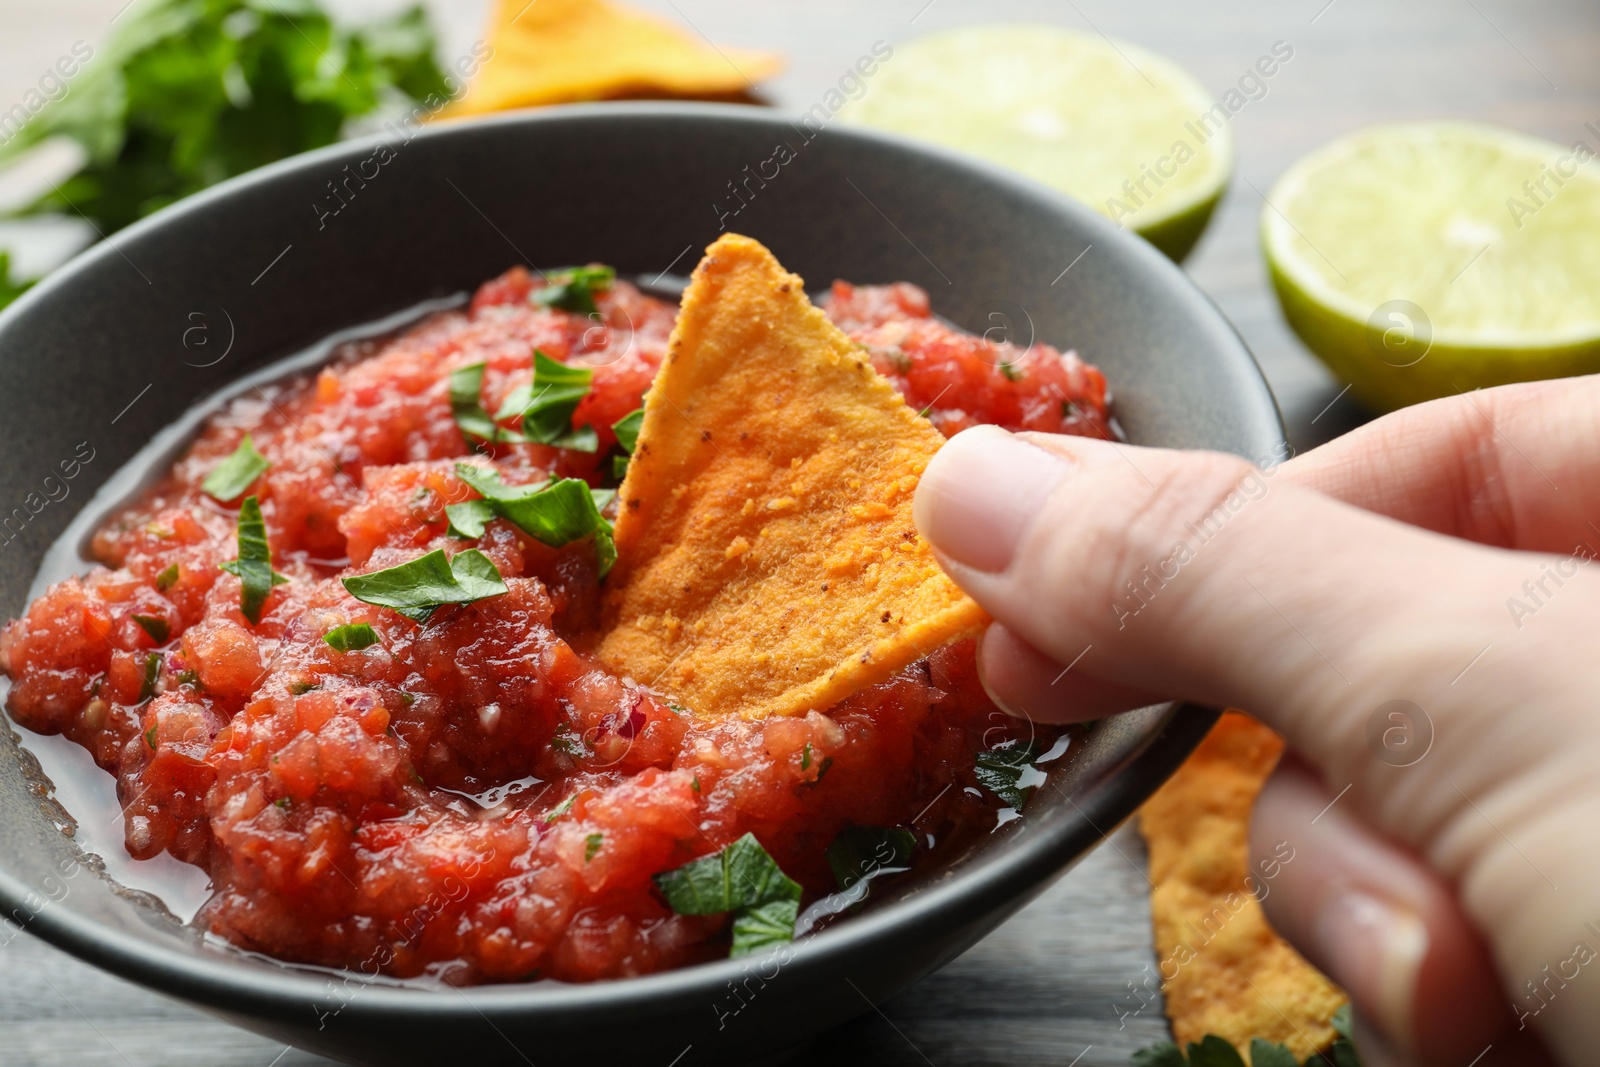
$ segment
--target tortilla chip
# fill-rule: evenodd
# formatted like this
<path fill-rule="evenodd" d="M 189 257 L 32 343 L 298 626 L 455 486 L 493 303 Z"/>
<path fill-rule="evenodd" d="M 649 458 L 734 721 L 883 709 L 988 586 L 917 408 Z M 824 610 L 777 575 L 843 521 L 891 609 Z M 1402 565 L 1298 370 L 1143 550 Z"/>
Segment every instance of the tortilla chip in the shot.
<path fill-rule="evenodd" d="M 712 46 L 663 19 L 597 0 L 498 0 L 488 40 L 492 51 L 463 99 L 443 112 L 444 117 L 458 117 L 529 106 L 641 96 L 728 98 L 744 94 L 781 68 L 783 62 L 776 54 Z"/>
<path fill-rule="evenodd" d="M 1348 997 L 1276 934 L 1266 922 L 1259 900 L 1273 891 L 1272 869 L 1251 871 L 1246 832 L 1254 801 L 1284 748 L 1276 733 L 1240 712 L 1226 713 L 1186 763 L 1140 810 L 1140 828 L 1148 846 L 1153 924 L 1167 1013 L 1180 1046 L 1214 1033 L 1244 1050 L 1254 1037 L 1287 1045 L 1300 1059 L 1327 1047 L 1335 1036 L 1329 1020 Z"/>
<path fill-rule="evenodd" d="M 607 583 L 607 631 L 598 652 L 605 663 L 705 714 L 789 715 L 825 709 L 864 686 L 882 682 L 940 646 L 981 629 L 986 617 L 941 570 L 913 524 L 910 505 L 920 475 L 944 438 L 910 409 L 859 348 L 808 301 L 802 279 L 785 271 L 766 248 L 750 238 L 727 234 L 709 248 L 686 293 L 663 367 L 647 395 L 642 429 L 620 493 L 616 567 Z"/>

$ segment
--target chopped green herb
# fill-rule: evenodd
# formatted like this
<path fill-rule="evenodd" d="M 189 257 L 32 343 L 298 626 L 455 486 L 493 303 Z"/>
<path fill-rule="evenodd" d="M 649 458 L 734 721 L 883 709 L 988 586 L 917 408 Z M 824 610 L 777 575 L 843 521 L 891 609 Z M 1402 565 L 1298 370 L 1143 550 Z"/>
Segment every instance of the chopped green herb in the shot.
<path fill-rule="evenodd" d="M 201 485 L 202 490 L 219 501 L 226 503 L 237 498 L 247 490 L 254 481 L 270 467 L 270 462 L 258 452 L 253 443 L 252 436 L 246 433 L 235 450 L 212 470 Z"/>
<path fill-rule="evenodd" d="M 547 277 L 549 284 L 532 292 L 529 297 L 534 303 L 575 313 L 595 315 L 599 312 L 594 299 L 594 292 L 608 290 L 615 280 L 615 269 L 601 264 L 548 272 Z"/>
<path fill-rule="evenodd" d="M 237 519 L 237 558 L 220 565 L 222 569 L 241 578 L 241 611 L 252 624 L 258 623 L 263 605 L 273 587 L 289 580 L 273 570 L 271 564 L 271 555 L 264 522 L 257 497 L 252 494 L 243 501 Z"/>
<path fill-rule="evenodd" d="M 170 633 L 170 626 L 167 620 L 159 617 L 144 615 L 134 615 L 131 619 L 158 645 L 166 644 L 169 639 Z"/>
<path fill-rule="evenodd" d="M 474 540 L 483 536 L 487 523 L 498 516 L 492 501 L 485 500 L 473 500 L 446 506 L 445 510 L 448 521 L 448 532 L 450 536 L 468 540 Z"/>
<path fill-rule="evenodd" d="M 691 786 L 692 790 L 697 793 L 701 793 L 702 789 L 698 776 L 692 777 Z"/>
<path fill-rule="evenodd" d="M 303 680 L 298 680 L 291 683 L 288 688 L 292 695 L 302 695 L 306 693 L 320 688 L 320 683 Z"/>
<path fill-rule="evenodd" d="M 612 425 L 619 446 L 626 452 L 630 454 L 635 450 L 644 415 L 642 407 L 631 412 Z"/>
<path fill-rule="evenodd" d="M 158 727 L 154 723 L 143 735 L 147 745 L 151 751 L 156 751 L 158 746 L 157 738 L 158 734 Z"/>
<path fill-rule="evenodd" d="M 176 679 L 180 685 L 188 686 L 197 689 L 201 689 L 202 687 L 199 677 L 198 672 L 194 670 L 185 670 L 177 674 Z"/>
<path fill-rule="evenodd" d="M 157 574 L 155 581 L 156 588 L 160 591 L 164 592 L 171 588 L 178 580 L 180 576 L 180 567 L 175 563 L 170 565 Z"/>
<path fill-rule="evenodd" d="M 1017 367 L 1015 363 L 1008 361 L 1003 361 L 998 364 L 998 368 L 1002 374 L 1008 381 L 1015 382 L 1020 381 L 1023 376 L 1022 371 Z"/>
<path fill-rule="evenodd" d="M 1071 400 L 1063 400 L 1061 403 L 1061 414 L 1063 419 L 1068 419 L 1077 417 L 1081 415 L 1081 409 Z"/>
<path fill-rule="evenodd" d="M 371 573 L 342 578 L 345 588 L 355 598 L 364 602 L 390 608 L 419 623 L 425 622 L 437 608 L 445 604 L 465 604 L 508 592 L 497 569 L 487 556 L 475 549 L 467 549 L 449 560 L 443 550 L 437 550 L 404 564 Z"/>
<path fill-rule="evenodd" d="M 616 558 L 611 523 L 602 516 L 600 510 L 612 495 L 610 490 L 592 490 L 580 479 L 561 479 L 544 485 L 506 486 L 495 470 L 469 464 L 456 464 L 457 475 L 486 499 L 470 503 L 489 504 L 495 514 L 506 519 L 542 543 L 557 547 L 590 535 L 594 535 L 600 578 L 605 578 Z M 462 505 L 451 505 L 447 510 L 452 527 L 466 533 L 474 528 L 481 537 L 480 510 L 467 512 Z"/>
<path fill-rule="evenodd" d="M 353 623 L 337 626 L 324 635 L 323 641 L 338 652 L 350 652 L 364 649 L 378 642 L 379 638 L 372 626 L 367 623 Z"/>
<path fill-rule="evenodd" d="M 548 824 L 570 811 L 578 795 L 575 793 L 568 796 L 546 814 L 542 820 L 543 824 Z"/>
<path fill-rule="evenodd" d="M 563 448 L 593 453 L 598 449 L 598 435 L 592 426 L 573 429 L 571 418 L 578 405 L 588 393 L 593 375 L 589 368 L 557 362 L 540 350 L 535 350 L 533 361 L 534 373 L 531 385 L 514 391 L 496 415 L 497 419 L 509 418 L 520 413 L 522 430 L 528 440 Z"/>
<path fill-rule="evenodd" d="M 404 705 L 409 706 L 414 704 L 416 700 L 416 696 L 408 691 L 402 690 L 398 690 L 399 697 Z"/>
<path fill-rule="evenodd" d="M 802 755 L 801 766 L 802 771 L 810 768 L 812 761 L 811 743 L 807 742 L 804 747 Z"/>
<path fill-rule="evenodd" d="M 275 806 L 286 811 L 290 809 L 292 803 L 290 798 L 286 796 L 278 798 L 274 801 Z"/>
<path fill-rule="evenodd" d="M 827 858 L 840 889 L 848 890 L 863 880 L 872 878 L 879 873 L 909 869 L 916 845 L 915 835 L 911 831 L 897 827 L 888 828 L 853 826 L 841 830 L 827 850 Z"/>
<path fill-rule="evenodd" d="M 1261 1038 L 1255 1038 L 1251 1040 L 1250 1053 L 1250 1067 L 1301 1067 L 1295 1055 L 1285 1045 L 1275 1045 Z"/>
<path fill-rule="evenodd" d="M 1348 1003 L 1336 1012 L 1330 1022 L 1338 1036 L 1328 1050 L 1310 1055 L 1301 1063 L 1285 1045 L 1275 1045 L 1261 1038 L 1251 1040 L 1249 1061 L 1252 1067 L 1362 1067 L 1352 1042 L 1350 1010 Z M 1245 1059 L 1231 1043 L 1215 1034 L 1208 1034 L 1200 1042 L 1188 1044 L 1186 1052 L 1171 1042 L 1163 1042 L 1135 1051 L 1130 1060 L 1132 1067 L 1244 1067 Z"/>
<path fill-rule="evenodd" d="M 1036 747 L 1030 742 L 1025 743 L 1010 741 L 978 754 L 975 761 L 975 773 L 979 784 L 1012 807 L 1020 810 L 1026 803 L 1034 787 L 1044 782 L 1044 774 L 1032 765 L 1038 754 Z"/>
<path fill-rule="evenodd" d="M 434 107 L 451 95 L 435 57 L 436 40 L 420 5 L 360 29 L 336 23 L 320 3 L 241 0 L 167 0 L 132 5 L 64 93 L 8 139 L 0 154 L 9 157 L 54 135 L 69 138 L 81 146 L 83 162 L 28 212 L 61 211 L 83 216 L 103 235 L 203 188 L 266 163 L 340 140 L 355 119 L 400 96 Z M 321 226 L 330 225 L 344 203 L 331 192 L 317 191 L 311 205 Z M 374 154 L 359 165 L 373 173 L 385 157 Z M 357 165 L 335 178 L 350 183 Z"/>
<path fill-rule="evenodd" d="M 720 851 L 655 876 L 653 880 L 675 912 L 682 915 L 733 914 L 731 957 L 745 956 L 793 939 L 801 892 L 800 884 L 787 877 L 755 838 L 749 832 Z"/>
<path fill-rule="evenodd" d="M 585 862 L 591 861 L 602 845 L 603 841 L 604 835 L 600 833 L 593 833 L 586 836 L 585 855 Z"/>
<path fill-rule="evenodd" d="M 142 704 L 156 695 L 159 680 L 162 657 L 160 653 L 152 652 L 146 655 L 139 699 Z"/>
<path fill-rule="evenodd" d="M 519 432 L 500 426 L 495 417 L 490 416 L 481 404 L 482 382 L 485 364 L 481 362 L 458 368 L 452 372 L 449 381 L 449 394 L 453 418 L 468 444 L 485 443 L 519 442 L 525 439 Z"/>

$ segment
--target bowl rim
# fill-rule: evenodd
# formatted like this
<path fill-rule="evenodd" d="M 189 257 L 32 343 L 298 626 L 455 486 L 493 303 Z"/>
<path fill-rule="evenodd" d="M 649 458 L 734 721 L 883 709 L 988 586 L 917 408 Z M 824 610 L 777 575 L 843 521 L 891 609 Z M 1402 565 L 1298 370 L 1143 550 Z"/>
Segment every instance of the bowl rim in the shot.
<path fill-rule="evenodd" d="M 458 987 L 401 986 L 357 972 L 283 964 L 280 969 L 241 966 L 224 954 L 153 944 L 66 908 L 47 906 L 31 914 L 24 930 L 112 974 L 193 1002 L 266 1019 L 301 1013 L 333 977 L 343 977 L 359 991 L 342 1005 L 355 1016 L 403 1009 L 413 1016 L 449 1021 L 477 1016 L 526 1019 L 566 1013 L 576 1008 L 608 1010 L 717 994 L 763 957 L 718 960 L 642 976 L 585 983 L 515 982 Z M 1106 779 L 1073 800 L 1074 813 L 1044 826 L 1026 823 L 1032 835 L 992 858 L 923 884 L 911 896 L 808 935 L 796 942 L 791 967 L 804 971 L 831 968 L 877 941 L 945 916 L 988 912 L 1014 902 L 1018 908 L 1110 834 L 1186 759 L 1220 714 L 1212 708 L 1170 704 L 1135 750 Z M 1282 419 L 1254 356 L 1216 304 L 1154 246 L 1040 183 L 963 154 L 897 135 L 839 123 L 828 126 L 825 135 L 923 156 L 1035 201 L 1042 210 L 1069 215 L 1099 241 L 1115 242 L 1215 319 L 1260 383 L 1259 396 L 1239 398 L 1258 422 L 1264 413 L 1279 441 L 1283 439 Z M 29 314 L 34 304 L 110 257 L 122 255 L 119 248 L 240 194 L 343 158 L 359 159 L 392 138 L 381 130 L 277 161 L 191 195 L 84 249 L 0 313 L 0 341 L 13 320 Z M 435 140 L 559 124 L 653 120 L 795 128 L 789 112 L 735 104 L 666 101 L 612 102 L 531 109 L 439 122 L 412 129 L 412 139 Z M 0 866 L 0 906 L 8 912 L 21 907 L 30 890 Z"/>

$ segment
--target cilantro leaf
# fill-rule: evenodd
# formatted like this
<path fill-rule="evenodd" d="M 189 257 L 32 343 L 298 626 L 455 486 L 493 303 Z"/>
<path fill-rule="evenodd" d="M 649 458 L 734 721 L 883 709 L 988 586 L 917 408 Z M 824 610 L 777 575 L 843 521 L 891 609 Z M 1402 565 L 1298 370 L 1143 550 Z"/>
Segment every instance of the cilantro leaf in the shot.
<path fill-rule="evenodd" d="M 151 652 L 146 655 L 139 697 L 139 702 L 143 703 L 154 697 L 158 687 L 162 657 L 160 653 Z M 150 730 L 154 732 L 154 725 Z M 152 742 L 151 747 L 155 747 Z"/>
<path fill-rule="evenodd" d="M 262 608 L 272 588 L 289 580 L 271 567 L 271 554 L 264 523 L 257 496 L 251 495 L 242 502 L 237 521 L 237 558 L 220 564 L 221 569 L 241 578 L 241 611 L 252 624 L 259 623 Z"/>
<path fill-rule="evenodd" d="M 1131 1067 L 1187 1067 L 1186 1060 L 1177 1045 L 1171 1042 L 1161 1042 L 1133 1052 L 1130 1061 Z"/>
<path fill-rule="evenodd" d="M 479 442 L 493 444 L 504 442 L 519 442 L 526 440 L 519 432 L 500 426 L 496 417 L 491 417 L 481 405 L 482 380 L 486 363 L 481 362 L 458 368 L 452 372 L 449 381 L 449 394 L 453 418 L 469 446 Z"/>
<path fill-rule="evenodd" d="M 441 548 L 404 564 L 378 571 L 343 578 L 342 583 L 350 594 L 363 602 L 390 608 L 418 623 L 425 622 L 437 608 L 445 604 L 464 604 L 509 592 L 499 573 L 487 556 L 475 549 L 464 550 L 450 560 Z"/>
<path fill-rule="evenodd" d="M 1275 1045 L 1261 1038 L 1253 1038 L 1250 1047 L 1250 1067 L 1302 1067 L 1295 1056 L 1285 1045 Z"/>
<path fill-rule="evenodd" d="M 827 860 L 841 889 L 848 890 L 863 881 L 884 873 L 909 869 L 917 838 L 912 832 L 898 827 L 887 828 L 863 826 L 851 826 L 842 829 L 827 849 Z"/>
<path fill-rule="evenodd" d="M 1012 741 L 978 754 L 975 761 L 975 773 L 979 784 L 1012 807 L 1020 810 L 1026 803 L 1034 787 L 1043 783 L 1046 776 L 1032 765 L 1039 753 L 1032 742 L 1023 743 Z"/>
<path fill-rule="evenodd" d="M 644 412 L 642 407 L 629 413 L 612 425 L 618 444 L 623 450 L 631 455 L 636 448 L 638 436 L 643 422 Z"/>
<path fill-rule="evenodd" d="M 1208 1034 L 1198 1043 L 1189 1043 L 1186 1056 L 1173 1042 L 1163 1042 L 1135 1051 L 1130 1060 L 1132 1067 L 1244 1067 L 1245 1059 L 1232 1044 L 1217 1035 Z M 1330 1062 L 1337 1067 L 1362 1067 L 1349 1038 L 1349 1010 L 1347 1004 L 1334 1014 L 1332 1024 L 1338 1036 L 1329 1051 L 1321 1054 L 1314 1053 L 1304 1061 L 1303 1067 L 1326 1067 Z M 1302 1067 L 1287 1046 L 1256 1038 L 1250 1044 L 1250 1067 Z"/>
<path fill-rule="evenodd" d="M 792 940 L 801 896 L 801 885 L 786 876 L 754 836 L 748 833 L 716 853 L 654 876 L 654 882 L 675 912 L 684 915 L 733 914 L 733 941 L 729 956 L 744 956 L 773 945 Z"/>
<path fill-rule="evenodd" d="M 1331 1025 L 1338 1035 L 1328 1051 L 1321 1059 L 1322 1062 L 1330 1062 L 1335 1067 L 1361 1067 L 1361 1063 L 1353 1042 L 1353 1027 L 1352 1010 L 1350 1004 L 1346 1003 L 1336 1010 L 1331 1019 Z M 1307 1067 L 1321 1067 L 1318 1056 L 1307 1059 Z"/>
<path fill-rule="evenodd" d="M 379 638 L 372 626 L 367 623 L 352 623 L 337 626 L 324 635 L 323 641 L 336 651 L 345 652 L 357 651 L 378 643 Z"/>
<path fill-rule="evenodd" d="M 595 452 L 598 448 L 598 436 L 592 425 L 574 429 L 570 420 L 580 402 L 588 393 L 594 373 L 589 368 L 557 362 L 540 350 L 535 350 L 533 362 L 534 373 L 531 385 L 514 391 L 495 417 L 507 418 L 520 412 L 526 440 L 578 451 Z"/>
<path fill-rule="evenodd" d="M 252 436 L 246 433 L 235 450 L 208 474 L 201 487 L 203 491 L 223 503 L 236 499 L 247 490 L 254 481 L 271 466 L 270 461 L 260 454 L 254 446 Z"/>
<path fill-rule="evenodd" d="M 155 585 L 158 591 L 164 592 L 171 588 L 178 580 L 180 576 L 180 569 L 178 564 L 174 563 L 165 568 L 155 576 Z"/>
<path fill-rule="evenodd" d="M 615 269 L 601 264 L 549 272 L 546 276 L 549 284 L 532 292 L 529 299 L 543 306 L 594 316 L 599 313 L 594 298 L 594 292 L 609 289 L 615 280 Z"/>
<path fill-rule="evenodd" d="M 569 811 L 575 802 L 578 794 L 574 793 L 568 796 L 544 815 L 541 821 L 545 824 L 551 823 Z"/>
<path fill-rule="evenodd" d="M 169 639 L 170 633 L 170 627 L 168 621 L 157 616 L 135 615 L 131 619 L 158 645 L 166 644 Z"/>
<path fill-rule="evenodd" d="M 793 941 L 795 925 L 798 917 L 799 901 L 798 896 L 793 899 L 772 900 L 762 904 L 741 909 L 734 913 L 731 929 L 732 938 L 729 956 L 735 958 L 755 954 L 772 947 Z"/>
<path fill-rule="evenodd" d="M 491 500 L 473 500 L 446 506 L 445 510 L 448 521 L 448 532 L 450 536 L 472 540 L 482 537 L 487 523 L 499 516 Z"/>
<path fill-rule="evenodd" d="M 599 577 L 603 580 L 617 559 L 611 524 L 599 511 L 615 494 L 609 490 L 593 490 L 581 479 L 561 479 L 542 485 L 506 486 L 495 469 L 462 463 L 456 465 L 456 474 L 486 499 L 452 506 L 445 509 L 453 531 L 468 537 L 482 536 L 484 523 L 496 516 L 505 518 L 534 538 L 555 548 L 593 534 L 595 540 Z"/>
<path fill-rule="evenodd" d="M 1189 1043 L 1187 1050 L 1189 1061 L 1192 1067 L 1246 1067 L 1242 1056 L 1228 1041 L 1214 1034 L 1208 1034 L 1198 1043 Z"/>
<path fill-rule="evenodd" d="M 434 109 L 451 94 L 434 57 L 435 43 L 424 13 L 417 7 L 363 30 L 340 26 L 313 0 L 264 4 L 258 0 L 146 0 L 123 15 L 109 40 L 87 56 L 73 48 L 82 65 L 65 94 L 42 110 L 0 149 L 0 158 L 7 158 L 51 137 L 65 136 L 83 147 L 85 159 L 80 170 L 24 211 L 80 213 L 105 235 L 207 186 L 261 165 L 340 140 L 354 118 L 372 113 L 386 100 L 406 96 Z M 312 205 L 324 219 L 342 209 L 342 200 L 330 196 Z"/>
<path fill-rule="evenodd" d="M 585 850 L 584 855 L 586 863 L 592 860 L 603 844 L 604 839 L 604 835 L 600 833 L 594 833 L 587 835 L 585 841 Z"/>

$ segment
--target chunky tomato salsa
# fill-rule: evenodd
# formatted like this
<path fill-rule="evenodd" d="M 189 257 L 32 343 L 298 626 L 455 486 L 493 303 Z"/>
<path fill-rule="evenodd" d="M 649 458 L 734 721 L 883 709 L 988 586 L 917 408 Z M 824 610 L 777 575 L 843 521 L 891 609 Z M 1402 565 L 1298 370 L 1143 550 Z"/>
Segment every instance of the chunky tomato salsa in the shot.
<path fill-rule="evenodd" d="M 288 960 L 463 983 L 541 978 L 580 981 L 638 974 L 760 948 L 810 925 L 801 908 L 875 874 L 936 863 L 939 851 L 988 831 L 1023 803 L 1049 741 L 997 713 L 977 682 L 972 641 L 942 649 L 890 681 L 862 691 L 823 713 L 766 721 L 703 716 L 604 668 L 592 657 L 617 484 L 637 430 L 634 414 L 663 357 L 676 308 L 595 267 L 536 277 L 520 267 L 482 286 L 466 308 L 432 315 L 401 334 L 345 345 L 322 371 L 244 392 L 223 407 L 155 487 L 111 517 L 92 539 L 95 567 L 48 590 L 0 635 L 12 717 L 29 730 L 68 737 L 117 778 L 128 852 L 140 858 L 166 853 L 206 870 L 214 890 L 195 923 L 238 946 Z M 993 343 L 946 326 L 914 285 L 854 286 L 836 282 L 824 308 L 907 398 L 947 434 L 976 423 L 1103 436 L 1113 432 L 1104 377 L 1070 352 Z M 773 900 L 706 896 L 718 864 L 779 887 Z"/>

